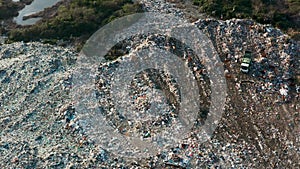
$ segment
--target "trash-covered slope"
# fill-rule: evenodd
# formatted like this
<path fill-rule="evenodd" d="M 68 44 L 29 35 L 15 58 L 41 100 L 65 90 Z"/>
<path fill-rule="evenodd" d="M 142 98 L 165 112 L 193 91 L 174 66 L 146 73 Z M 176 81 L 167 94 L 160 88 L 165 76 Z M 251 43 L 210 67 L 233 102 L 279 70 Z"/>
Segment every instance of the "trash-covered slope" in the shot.
<path fill-rule="evenodd" d="M 263 25 L 247 20 L 235 20 L 221 21 L 213 19 L 201 19 L 194 24 L 211 39 L 223 62 L 227 78 L 228 94 L 226 108 L 222 119 L 212 139 L 204 144 L 198 144 L 197 138 L 192 137 L 154 157 L 146 159 L 128 159 L 121 158 L 104 150 L 91 140 L 79 123 L 70 96 L 70 90 L 72 86 L 72 72 L 74 68 L 77 54 L 72 49 L 42 44 L 38 42 L 5 44 L 0 47 L 0 168 L 116 168 L 120 167 L 129 168 L 133 166 L 137 168 L 169 168 L 173 167 L 202 168 L 208 167 L 241 168 L 299 168 L 300 152 L 300 133 L 299 94 L 296 90 L 298 86 L 294 78 L 299 72 L 299 44 L 277 30 L 267 25 Z M 163 1 L 145 1 L 146 9 L 151 10 L 169 12 L 182 16 L 181 11 L 172 5 Z M 250 49 L 253 53 L 253 62 L 249 74 L 243 74 L 239 72 L 241 58 L 246 49 Z M 285 89 L 288 95 L 283 99 L 279 89 Z M 142 98 L 134 103 L 143 106 L 146 99 Z M 157 43 L 166 44 L 158 38 L 153 40 Z M 142 86 L 141 82 L 137 80 L 135 85 Z M 106 91 L 105 86 L 101 89 Z"/>
<path fill-rule="evenodd" d="M 71 73 L 70 71 L 72 66 L 75 62 L 76 54 L 72 49 L 68 49 L 37 43 L 23 43 L 19 42 L 0 46 L 0 79 L 1 83 L 0 88 L 0 130 L 1 134 L 0 139 L 0 168 L 32 168 L 44 166 L 60 166 L 61 157 L 57 154 L 57 150 L 68 152 L 68 156 L 71 155 L 72 148 L 67 146 L 70 141 L 76 143 L 78 142 L 72 138 L 71 134 L 67 134 L 68 130 L 64 130 L 66 124 L 64 114 L 60 110 L 64 105 L 70 103 L 69 94 Z"/>

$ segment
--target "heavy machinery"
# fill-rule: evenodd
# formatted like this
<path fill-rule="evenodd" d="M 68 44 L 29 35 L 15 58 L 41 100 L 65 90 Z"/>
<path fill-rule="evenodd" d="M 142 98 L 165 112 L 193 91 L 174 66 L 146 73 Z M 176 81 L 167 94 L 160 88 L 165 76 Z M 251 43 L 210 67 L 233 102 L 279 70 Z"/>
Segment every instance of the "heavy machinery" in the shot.
<path fill-rule="evenodd" d="M 240 70 L 242 71 L 240 72 L 247 73 L 249 72 L 250 64 L 251 64 L 252 52 L 248 50 L 246 50 L 243 58 L 242 59 L 241 66 Z"/>

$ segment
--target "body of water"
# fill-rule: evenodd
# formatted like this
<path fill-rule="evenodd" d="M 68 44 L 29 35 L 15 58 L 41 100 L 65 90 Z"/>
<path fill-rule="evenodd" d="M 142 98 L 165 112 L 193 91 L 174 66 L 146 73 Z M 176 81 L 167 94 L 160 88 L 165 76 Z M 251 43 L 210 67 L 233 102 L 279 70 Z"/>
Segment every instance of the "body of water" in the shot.
<path fill-rule="evenodd" d="M 36 18 L 32 18 L 24 20 L 23 19 L 24 16 L 26 16 L 42 11 L 46 8 L 50 7 L 54 5 L 60 1 L 62 0 L 34 0 L 30 5 L 26 5 L 20 12 L 19 10 L 19 15 L 16 17 L 14 19 L 15 22 L 20 25 L 30 25 L 35 24 L 38 20 L 42 19 L 40 17 Z"/>

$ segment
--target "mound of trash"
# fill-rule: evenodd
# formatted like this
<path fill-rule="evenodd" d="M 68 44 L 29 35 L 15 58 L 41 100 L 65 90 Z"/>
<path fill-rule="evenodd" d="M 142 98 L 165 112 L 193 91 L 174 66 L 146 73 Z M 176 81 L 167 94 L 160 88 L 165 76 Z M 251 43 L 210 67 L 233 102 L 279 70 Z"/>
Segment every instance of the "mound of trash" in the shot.
<path fill-rule="evenodd" d="M 200 19 L 193 23 L 209 37 L 223 62 L 227 81 L 228 93 L 225 109 L 222 119 L 212 138 L 203 144 L 199 144 L 198 139 L 193 133 L 187 138 L 154 156 L 139 159 L 121 158 L 116 154 L 110 153 L 92 140 L 81 123 L 77 112 L 74 108 L 70 94 L 72 87 L 72 75 L 78 54 L 73 49 L 44 44 L 38 42 L 5 44 L 0 45 L 0 168 L 132 168 L 170 168 L 174 167 L 189 168 L 219 167 L 232 168 L 299 168 L 300 144 L 300 125 L 299 102 L 300 98 L 299 79 L 300 70 L 299 43 L 292 40 L 279 30 L 267 25 L 258 24 L 250 20 L 233 19 L 224 21 L 213 19 Z M 99 101 L 108 120 L 112 122 L 117 131 L 125 135 L 127 131 L 132 131 L 136 137 L 151 138 L 150 130 L 158 132 L 176 121 L 176 104 L 179 100 L 175 82 L 166 74 L 159 76 L 154 76 L 155 72 L 144 72 L 136 76 L 132 83 L 131 98 L 136 109 L 132 116 L 136 116 L 138 121 L 122 121 L 123 117 L 111 108 L 111 104 L 107 98 L 112 70 L 117 63 L 113 61 L 106 65 L 99 65 L 99 74 L 95 83 Z M 180 10 L 174 8 L 171 4 L 160 1 L 145 1 L 145 8 L 149 10 L 171 12 L 177 15 L 183 15 Z M 155 36 L 139 38 L 151 40 L 146 43 L 164 48 L 173 43 L 161 36 Z M 247 74 L 240 72 L 241 60 L 246 50 L 252 51 L 252 61 Z M 155 114 L 157 118 L 148 113 L 151 103 L 155 97 L 155 107 L 161 109 L 165 114 Z M 136 39 L 129 42 L 125 42 L 129 49 L 136 49 L 140 41 Z M 173 52 L 182 56 L 186 53 L 186 48 L 175 47 Z M 203 65 L 196 65 L 194 72 L 202 70 Z M 162 90 L 162 93 L 153 93 L 153 88 Z M 196 122 L 200 125 L 204 122 L 200 120 Z M 205 114 L 198 114 L 205 119 Z M 171 95 L 164 99 L 166 93 Z M 152 79 L 158 77 L 164 80 Z M 157 112 L 156 108 L 150 112 Z M 145 114 L 138 114 L 141 110 Z"/>

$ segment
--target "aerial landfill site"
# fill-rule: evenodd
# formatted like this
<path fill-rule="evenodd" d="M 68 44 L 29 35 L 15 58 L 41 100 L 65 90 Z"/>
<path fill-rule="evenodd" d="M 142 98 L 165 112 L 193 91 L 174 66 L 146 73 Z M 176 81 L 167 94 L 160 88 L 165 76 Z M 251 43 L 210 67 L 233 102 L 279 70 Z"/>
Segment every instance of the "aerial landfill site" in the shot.
<path fill-rule="evenodd" d="M 70 168 L 209 168 L 300 168 L 300 44 L 278 29 L 270 25 L 261 24 L 249 19 L 240 19 L 220 20 L 200 14 L 196 18 L 190 19 L 191 12 L 178 7 L 175 3 L 162 0 L 140 0 L 144 10 L 150 12 L 171 13 L 176 16 L 185 18 L 210 39 L 223 65 L 227 88 L 225 107 L 220 121 L 211 138 L 201 144 L 196 133 L 205 122 L 210 104 L 209 97 L 210 93 L 209 82 L 206 72 L 206 68 L 190 49 L 176 40 L 159 34 L 138 36 L 122 41 L 115 49 L 126 55 L 140 48 L 155 47 L 168 50 L 182 58 L 194 75 L 200 90 L 201 110 L 195 122 L 195 129 L 191 130 L 188 136 L 177 143 L 163 147 L 156 154 L 143 157 L 124 156 L 107 150 L 91 136 L 79 114 L 83 112 L 78 112 L 74 106 L 74 101 L 70 94 L 73 86 L 72 81 L 72 74 L 76 67 L 76 62 L 80 53 L 71 46 L 66 47 L 35 42 L 16 42 L 8 44 L 0 42 L 0 168 Z M 176 125 L 178 117 L 178 103 L 180 99 L 177 84 L 173 77 L 166 72 L 151 70 L 146 70 L 136 75 L 131 84 L 128 101 L 136 108 L 128 114 L 135 120 L 128 120 L 115 109 L 110 96 L 112 77 L 119 63 L 115 59 L 103 64 L 99 64 L 97 75 L 95 79 L 95 89 L 101 112 L 110 125 L 114 127 L 116 132 L 145 140 L 149 139 L 172 125 Z M 251 56 L 251 63 L 244 60 L 246 50 Z M 245 67 L 241 68 L 243 62 Z"/>

